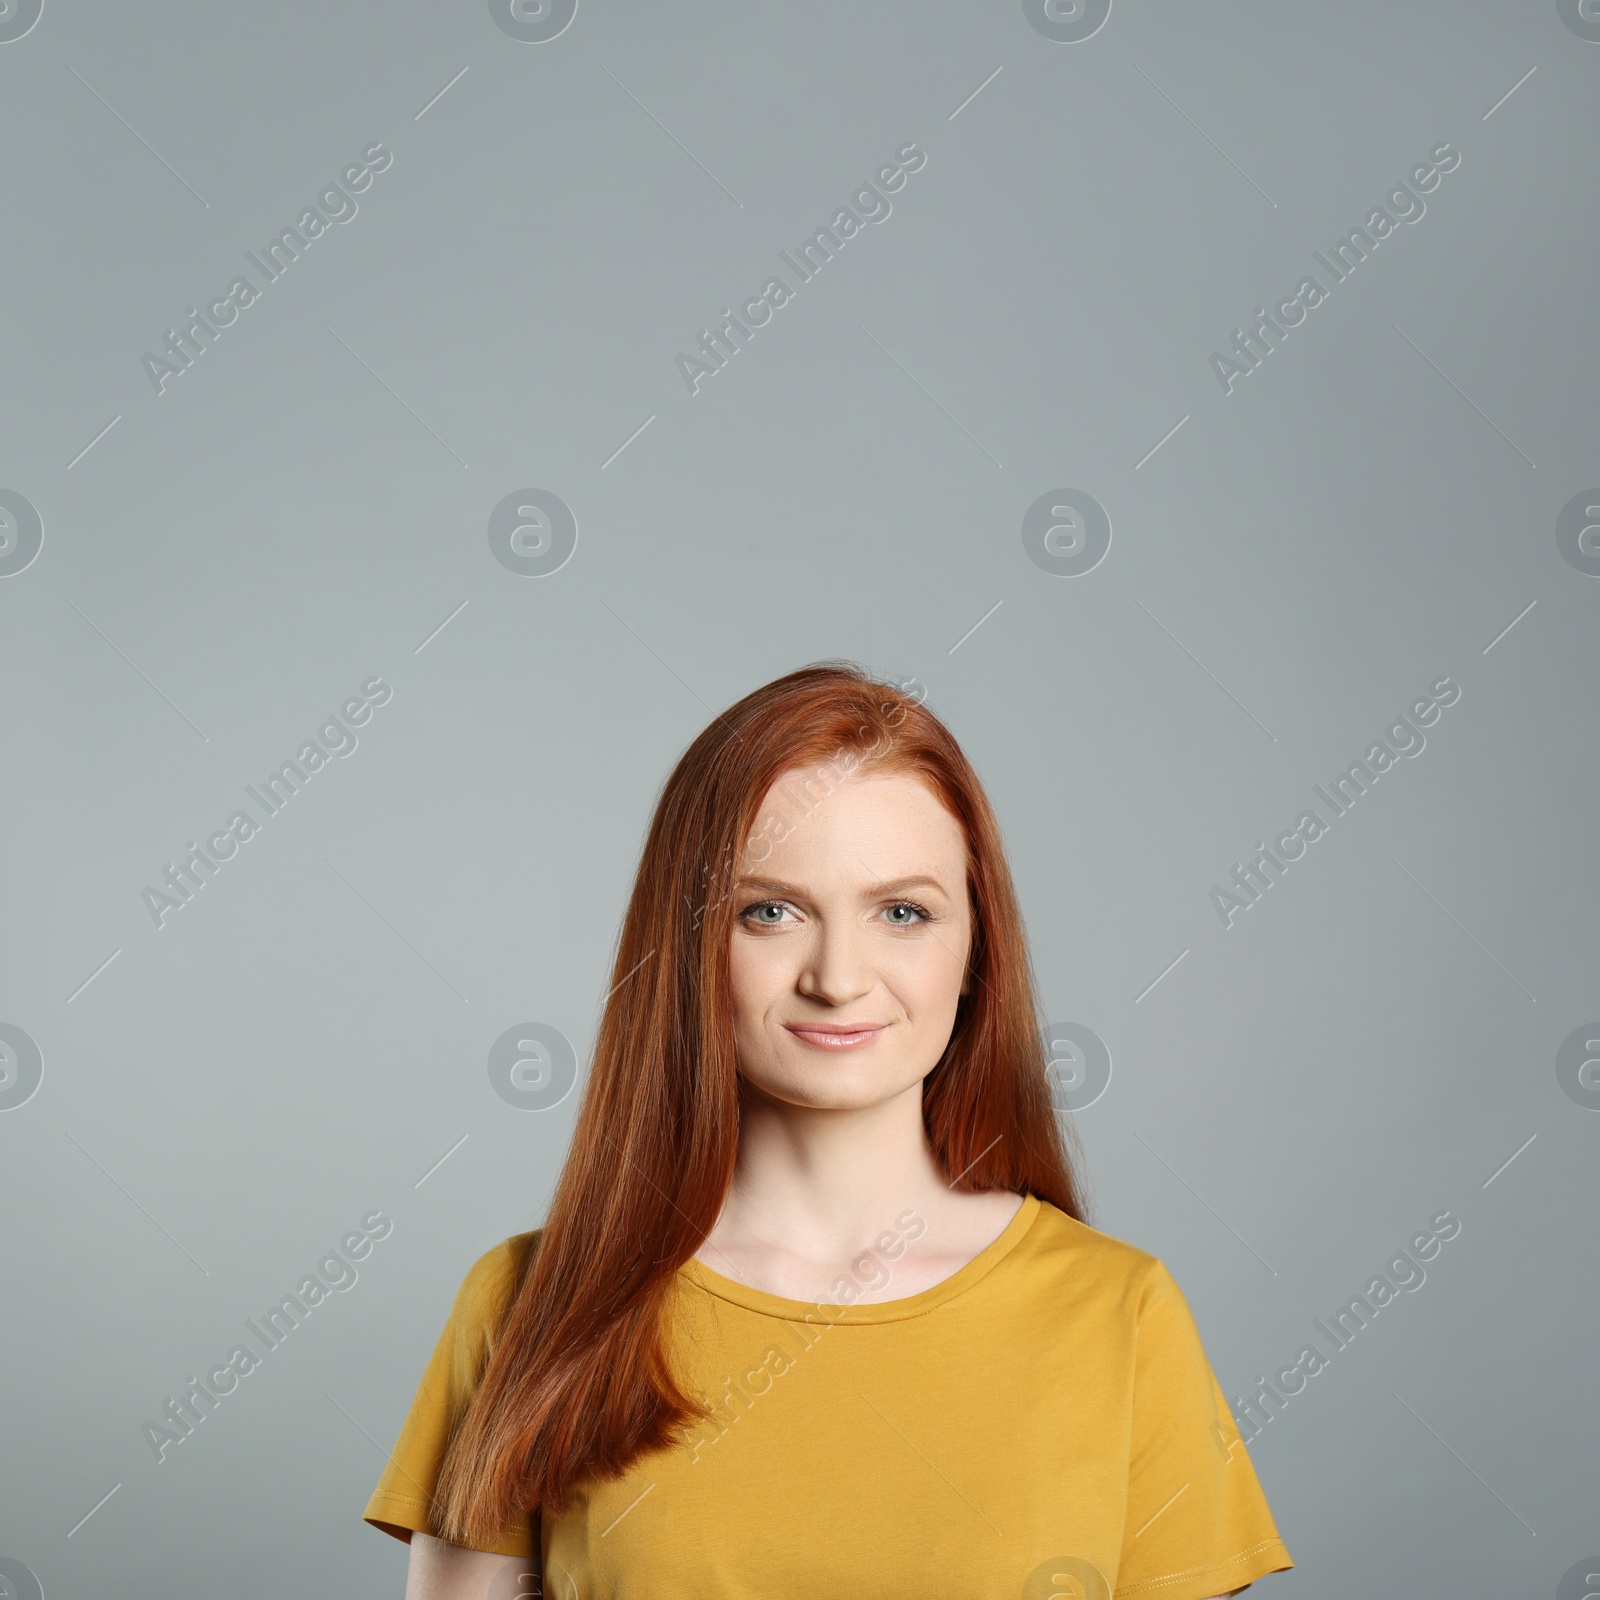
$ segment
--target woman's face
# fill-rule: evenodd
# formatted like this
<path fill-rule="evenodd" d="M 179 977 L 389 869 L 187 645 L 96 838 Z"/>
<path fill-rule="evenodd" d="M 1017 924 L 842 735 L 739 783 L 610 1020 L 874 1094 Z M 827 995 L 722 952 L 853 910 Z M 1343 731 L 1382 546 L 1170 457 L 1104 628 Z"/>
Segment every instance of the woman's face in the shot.
<path fill-rule="evenodd" d="M 731 959 L 736 1042 L 740 1070 L 748 1085 L 780 1102 L 818 1108 L 855 1108 L 883 1102 L 922 1081 L 948 1044 L 965 979 L 971 936 L 965 841 L 960 826 L 920 778 L 902 774 L 847 777 L 809 801 L 803 785 L 814 773 L 799 768 L 778 778 L 757 815 L 783 817 L 789 832 L 780 840 L 763 837 L 760 851 L 747 852 L 735 890 Z"/>

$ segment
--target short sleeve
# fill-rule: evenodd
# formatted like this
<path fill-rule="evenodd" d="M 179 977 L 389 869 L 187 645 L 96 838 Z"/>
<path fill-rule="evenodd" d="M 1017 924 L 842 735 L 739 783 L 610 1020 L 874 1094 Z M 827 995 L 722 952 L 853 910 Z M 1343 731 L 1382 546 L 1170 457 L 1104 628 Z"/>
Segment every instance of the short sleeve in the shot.
<path fill-rule="evenodd" d="M 432 1503 L 445 1451 L 484 1370 L 536 1233 L 515 1236 L 481 1256 L 468 1272 L 459 1289 L 444 1328 L 428 1362 L 392 1453 L 363 1514 L 364 1521 L 406 1542 L 417 1531 L 438 1537 Z M 491 1544 L 482 1547 L 495 1554 L 522 1556 L 539 1555 L 536 1511 L 522 1517 Z"/>
<path fill-rule="evenodd" d="M 1203 1600 L 1233 1591 L 1270 1572 L 1294 1565 L 1279 1535 L 1247 1451 L 1209 1363 L 1185 1299 L 1166 1267 L 1156 1260 L 1144 1286 L 1138 1319 L 1127 1514 L 1115 1600 Z"/>

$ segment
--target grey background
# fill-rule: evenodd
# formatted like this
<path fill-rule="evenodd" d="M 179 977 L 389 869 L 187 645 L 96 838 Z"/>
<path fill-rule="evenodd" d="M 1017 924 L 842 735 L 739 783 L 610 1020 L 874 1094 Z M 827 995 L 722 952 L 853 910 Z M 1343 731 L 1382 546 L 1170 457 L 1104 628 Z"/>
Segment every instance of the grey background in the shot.
<path fill-rule="evenodd" d="M 1599 481 L 1593 151 L 1600 53 L 1553 5 L 1117 5 L 1089 40 L 1052 42 L 1017 5 L 581 6 L 557 39 L 519 43 L 480 4 L 133 8 L 48 2 L 32 30 L 0 47 L 0 131 L 8 150 L 1 484 L 39 509 L 43 550 L 0 586 L 7 822 L 3 1020 L 39 1043 L 43 1083 L 0 1121 L 4 1249 L 0 1554 L 36 1572 L 46 1593 L 400 1594 L 406 1551 L 358 1521 L 456 1287 L 477 1252 L 542 1218 L 578 1097 L 530 1114 L 493 1092 L 492 1043 L 524 1020 L 559 1029 L 585 1067 L 620 912 L 655 789 L 710 713 L 804 661 L 841 654 L 920 683 L 975 760 L 1003 819 L 1051 1017 L 1095 1030 L 1115 1064 L 1107 1092 L 1078 1115 L 1099 1226 L 1163 1257 L 1185 1290 L 1228 1395 L 1287 1361 L 1441 1207 L 1463 1231 L 1251 1448 L 1296 1568 L 1265 1593 L 1550 1593 L 1597 1536 L 1596 1114 L 1557 1083 L 1557 1047 L 1596 1016 L 1594 692 L 1600 583 L 1558 552 L 1557 513 Z M 158 1465 L 139 1429 L 374 1207 L 395 1223 L 359 1274 Z M 373 674 L 395 691 L 337 760 L 158 931 L 139 896 Z M 870 227 L 693 396 L 673 361 L 908 140 L 929 158 Z M 1444 673 L 1463 689 L 1426 740 L 1228 929 L 1206 897 Z M 338 225 L 158 397 L 139 363 L 374 140 L 395 158 Z M 1441 140 L 1463 158 L 1406 225 L 1228 395 L 1207 366 L 1254 309 L 1286 295 Z M 517 576 L 490 554 L 489 512 L 526 486 L 560 495 L 580 530 L 574 556 L 552 576 Z M 1094 495 L 1114 527 L 1107 557 L 1082 577 L 1047 574 L 1023 550 L 1022 513 L 1061 486 Z"/>

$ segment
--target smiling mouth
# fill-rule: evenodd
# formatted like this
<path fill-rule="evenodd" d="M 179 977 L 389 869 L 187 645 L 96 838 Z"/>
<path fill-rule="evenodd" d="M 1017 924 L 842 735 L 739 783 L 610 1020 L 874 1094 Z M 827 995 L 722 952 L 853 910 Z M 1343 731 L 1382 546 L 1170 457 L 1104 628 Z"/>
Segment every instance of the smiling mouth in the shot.
<path fill-rule="evenodd" d="M 886 1025 L 791 1025 L 786 1025 L 788 1031 L 803 1043 L 814 1048 L 831 1051 L 843 1051 L 862 1048 L 883 1032 Z"/>

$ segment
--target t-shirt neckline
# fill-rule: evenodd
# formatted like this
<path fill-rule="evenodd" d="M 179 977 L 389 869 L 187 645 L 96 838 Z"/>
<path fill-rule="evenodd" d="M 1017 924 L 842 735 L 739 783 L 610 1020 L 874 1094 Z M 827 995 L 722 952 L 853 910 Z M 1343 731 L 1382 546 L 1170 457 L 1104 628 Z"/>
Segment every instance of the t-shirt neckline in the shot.
<path fill-rule="evenodd" d="M 776 1295 L 715 1272 L 693 1256 L 678 1269 L 681 1276 L 714 1296 L 761 1314 L 796 1323 L 823 1313 L 829 1323 L 867 1324 L 897 1321 L 921 1315 L 967 1291 L 988 1274 L 1019 1244 L 1038 1216 L 1043 1202 L 1030 1191 L 1000 1234 L 957 1271 L 924 1291 L 897 1299 L 847 1305 L 829 1301 L 804 1301 Z"/>

